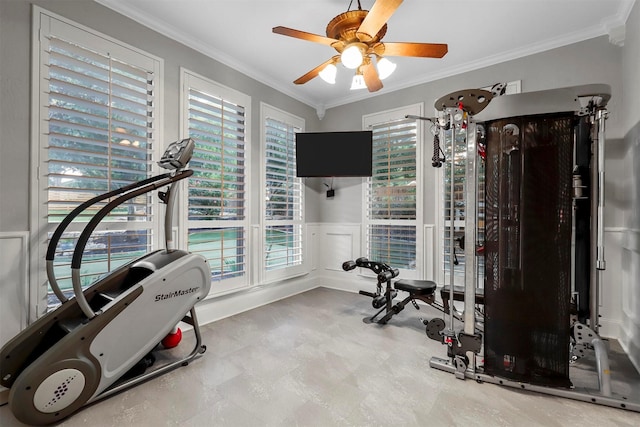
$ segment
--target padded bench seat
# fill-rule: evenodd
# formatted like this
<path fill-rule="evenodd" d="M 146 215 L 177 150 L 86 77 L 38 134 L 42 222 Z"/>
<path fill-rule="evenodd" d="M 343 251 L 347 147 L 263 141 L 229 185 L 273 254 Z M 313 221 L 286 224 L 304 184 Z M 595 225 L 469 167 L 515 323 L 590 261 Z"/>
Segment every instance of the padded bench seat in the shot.
<path fill-rule="evenodd" d="M 432 281 L 424 280 L 418 280 L 402 279 L 395 282 L 395 289 L 407 292 L 414 295 L 429 295 L 434 294 L 437 287 L 436 283 Z"/>

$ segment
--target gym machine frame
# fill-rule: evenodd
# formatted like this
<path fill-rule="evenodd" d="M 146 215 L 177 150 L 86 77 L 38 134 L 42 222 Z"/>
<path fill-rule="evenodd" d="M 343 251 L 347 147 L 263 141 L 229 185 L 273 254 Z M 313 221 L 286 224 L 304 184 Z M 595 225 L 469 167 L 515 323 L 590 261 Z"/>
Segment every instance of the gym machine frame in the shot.
<path fill-rule="evenodd" d="M 591 250 L 589 318 L 589 326 L 578 322 L 574 323 L 574 339 L 572 360 L 577 359 L 576 350 L 593 349 L 595 353 L 599 390 L 547 387 L 493 376 L 484 373 L 478 362 L 482 356 L 482 336 L 475 332 L 475 290 L 477 286 L 475 245 L 477 221 L 476 217 L 478 168 L 477 163 L 477 123 L 474 119 L 487 105 L 495 93 L 478 90 L 463 90 L 445 96 L 436 101 L 435 108 L 440 112 L 437 129 L 444 141 L 445 129 L 451 129 L 452 138 L 450 160 L 454 160 L 456 128 L 463 123 L 466 128 L 466 152 L 465 183 L 475 183 L 465 186 L 467 213 L 465 220 L 465 272 L 464 329 L 456 334 L 452 308 L 448 328 L 442 333 L 443 326 L 430 330 L 427 325 L 427 335 L 433 339 L 441 339 L 448 347 L 448 359 L 434 357 L 430 358 L 430 367 L 455 374 L 458 379 L 470 379 L 582 401 L 617 408 L 640 412 L 640 403 L 630 401 L 624 396 L 614 396 L 611 390 L 610 370 L 606 345 L 598 335 L 599 304 L 598 297 L 605 265 L 604 254 L 604 154 L 606 105 L 610 97 L 610 88 L 606 85 L 589 85 L 500 97 L 499 101 L 492 104 L 492 112 L 478 115 L 478 122 L 508 117 L 542 114 L 558 111 L 574 111 L 577 116 L 589 116 L 592 136 L 591 185 L 591 215 L 590 240 Z M 453 290 L 453 263 L 450 263 L 450 285 Z M 448 243 L 453 249 L 453 220 Z M 453 163 L 451 169 L 451 194 L 453 195 Z M 574 196 L 581 191 L 574 180 Z M 483 101 L 480 106 L 469 101 L 477 100 L 482 97 Z M 453 308 L 453 292 L 450 292 L 450 303 Z M 451 219 L 454 212 L 451 203 Z"/>

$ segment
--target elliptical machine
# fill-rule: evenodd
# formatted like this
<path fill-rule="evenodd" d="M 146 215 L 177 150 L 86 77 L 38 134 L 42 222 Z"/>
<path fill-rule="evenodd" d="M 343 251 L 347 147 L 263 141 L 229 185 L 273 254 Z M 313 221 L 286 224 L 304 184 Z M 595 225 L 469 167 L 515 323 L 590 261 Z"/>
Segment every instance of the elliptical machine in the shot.
<path fill-rule="evenodd" d="M 46 267 L 50 285 L 62 304 L 37 320 L 8 342 L 0 351 L 0 385 L 10 388 L 9 405 L 15 417 L 23 423 L 38 425 L 59 422 L 86 404 L 94 402 L 189 363 L 193 359 L 207 350 L 202 343 L 194 305 L 208 295 L 211 284 L 211 273 L 206 259 L 201 256 L 172 248 L 171 234 L 172 214 L 179 181 L 192 175 L 193 171 L 184 169 L 191 158 L 195 143 L 189 138 L 169 145 L 159 162 L 160 166 L 171 171 L 98 196 L 78 206 L 59 225 L 51 238 L 46 255 Z M 165 220 L 165 249 L 154 251 L 128 263 L 105 275 L 83 291 L 80 276 L 80 268 L 84 251 L 91 234 L 103 218 L 116 207 L 133 198 L 167 186 L 169 190 L 159 193 L 160 200 L 166 205 Z M 112 197 L 116 197 L 97 212 L 85 227 L 77 242 L 71 263 L 74 298 L 67 299 L 56 280 L 53 265 L 56 247 L 64 231 L 74 218 L 89 207 Z M 195 346 L 189 355 L 149 372 L 130 378 L 126 374 L 161 342 L 181 321 L 192 325 L 195 336 Z"/>

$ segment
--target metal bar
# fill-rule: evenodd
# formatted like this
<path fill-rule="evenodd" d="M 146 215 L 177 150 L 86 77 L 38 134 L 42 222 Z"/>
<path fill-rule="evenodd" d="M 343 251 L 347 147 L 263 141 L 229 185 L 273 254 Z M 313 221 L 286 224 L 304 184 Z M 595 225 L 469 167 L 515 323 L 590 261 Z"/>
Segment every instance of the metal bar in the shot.
<path fill-rule="evenodd" d="M 606 109 L 599 109 L 592 118 L 592 126 L 596 126 L 597 132 L 592 132 L 591 191 L 591 234 L 590 257 L 591 263 L 590 282 L 591 286 L 590 293 L 590 327 L 597 333 L 599 329 L 599 295 L 602 277 L 602 272 L 606 267 L 604 255 L 604 141 Z"/>
<path fill-rule="evenodd" d="M 475 332 L 475 295 L 477 278 L 476 273 L 477 258 L 476 255 L 476 226 L 477 222 L 476 217 L 477 191 L 477 151 L 475 130 L 476 128 L 475 124 L 468 123 L 466 130 L 466 142 L 467 146 L 466 155 L 465 186 L 465 260 L 464 317 L 464 330 L 466 334 L 473 335 Z M 473 367 L 474 363 L 469 366 Z"/>
<path fill-rule="evenodd" d="M 593 345 L 596 358 L 596 364 L 598 373 L 599 387 L 601 393 L 605 396 L 611 396 L 611 381 L 609 360 L 605 343 L 598 337 L 592 340 L 591 344 Z"/>
<path fill-rule="evenodd" d="M 175 202 L 176 196 L 178 192 L 178 188 L 179 182 L 173 182 L 170 186 L 166 193 L 165 218 L 164 225 L 165 243 L 165 247 L 167 251 L 171 251 L 175 249 L 173 238 L 172 227 L 172 221 Z"/>
<path fill-rule="evenodd" d="M 454 218 L 455 214 L 454 199 L 455 185 L 454 181 L 455 175 L 454 171 L 455 165 L 455 144 L 456 128 L 453 119 L 453 114 L 449 112 L 449 121 L 451 124 L 451 135 L 450 166 L 450 207 L 449 248 L 450 252 L 449 256 L 450 284 L 450 292 L 449 296 L 450 308 L 450 314 L 449 331 L 452 336 L 454 329 L 454 294 L 454 286 L 455 282 L 454 271 L 454 253 L 455 249 L 454 244 Z"/>
<path fill-rule="evenodd" d="M 473 373 L 466 370 L 465 375 L 466 378 L 473 379 L 480 383 L 483 382 L 545 394 L 606 406 L 638 412 L 640 412 L 640 403 L 627 400 L 626 397 L 606 396 L 595 391 L 592 392 L 587 389 L 582 390 L 576 389 L 554 388 L 535 385 L 527 383 L 523 383 L 479 373 Z M 455 374 L 457 369 L 449 360 L 435 357 L 432 357 L 429 363 L 431 368 L 436 369 Z"/>
<path fill-rule="evenodd" d="M 434 118 L 427 117 L 414 115 L 405 115 L 405 118 L 410 119 L 418 120 L 422 120 L 429 121 L 433 123 L 434 122 Z"/>
<path fill-rule="evenodd" d="M 46 270 L 47 276 L 49 280 L 49 284 L 52 290 L 61 303 L 65 303 L 68 299 L 63 293 L 59 285 L 55 276 L 54 264 L 53 260 L 46 260 Z"/>
<path fill-rule="evenodd" d="M 599 270 L 606 270 L 606 263 L 604 257 L 604 216 L 605 194 L 605 167 L 604 154 L 605 132 L 605 123 L 607 112 L 605 109 L 599 109 L 597 113 L 598 129 L 598 148 L 597 152 L 598 162 L 598 205 L 597 212 L 598 216 L 597 239 L 598 248 L 597 255 L 597 261 L 596 268 Z"/>

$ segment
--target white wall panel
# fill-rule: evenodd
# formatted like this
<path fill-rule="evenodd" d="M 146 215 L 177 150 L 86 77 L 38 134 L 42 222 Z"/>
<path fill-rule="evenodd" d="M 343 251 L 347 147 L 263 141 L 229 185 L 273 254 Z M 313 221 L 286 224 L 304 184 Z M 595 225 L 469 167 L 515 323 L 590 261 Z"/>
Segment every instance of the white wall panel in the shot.
<path fill-rule="evenodd" d="M 640 372 L 640 230 L 626 230 L 623 235 L 621 240 L 621 267 L 619 271 L 620 279 L 622 306 L 622 327 L 620 340 L 630 359 Z"/>
<path fill-rule="evenodd" d="M 28 280 L 28 232 L 0 232 L 0 296 L 0 346 L 4 345 L 9 339 L 26 327 L 28 320 L 29 307 L 28 297 L 29 293 Z"/>
<path fill-rule="evenodd" d="M 360 247 L 361 235 L 361 224 L 326 224 L 322 232 L 321 244 L 322 264 L 325 270 L 342 271 L 342 262 L 349 260 L 353 260 L 363 255 Z"/>
<path fill-rule="evenodd" d="M 424 248 L 423 252 L 424 260 L 424 279 L 436 281 L 436 270 L 438 263 L 439 255 L 436 240 L 435 230 L 436 228 L 434 224 L 428 224 L 424 226 Z"/>

